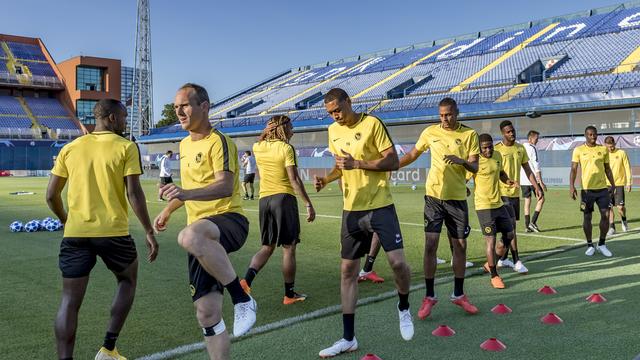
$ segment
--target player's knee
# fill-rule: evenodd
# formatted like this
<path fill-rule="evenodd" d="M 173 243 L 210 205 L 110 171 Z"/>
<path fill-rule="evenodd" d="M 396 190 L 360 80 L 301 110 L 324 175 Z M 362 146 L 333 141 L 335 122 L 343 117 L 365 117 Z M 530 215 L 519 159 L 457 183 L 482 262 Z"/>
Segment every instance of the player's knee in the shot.
<path fill-rule="evenodd" d="M 359 271 L 359 269 L 356 262 L 343 262 L 341 266 L 341 276 L 343 280 L 352 280 L 357 278 Z"/>
<path fill-rule="evenodd" d="M 200 326 L 204 328 L 213 325 L 211 324 L 216 324 L 221 321 L 221 316 L 220 312 L 213 309 L 209 307 L 199 306 L 196 310 L 196 317 Z"/>
<path fill-rule="evenodd" d="M 431 256 L 435 256 L 437 252 L 437 245 L 435 241 L 427 241 L 427 242 L 425 246 L 425 251 L 427 255 Z"/>
<path fill-rule="evenodd" d="M 201 249 L 204 241 L 204 237 L 196 231 L 190 227 L 187 227 L 180 232 L 178 236 L 178 241 L 181 247 L 182 247 L 190 253 L 197 257 Z"/>
<path fill-rule="evenodd" d="M 408 270 L 408 264 L 402 259 L 391 259 L 390 261 L 389 259 L 389 264 L 392 270 L 396 273 L 401 272 L 405 272 L 403 271 Z"/>

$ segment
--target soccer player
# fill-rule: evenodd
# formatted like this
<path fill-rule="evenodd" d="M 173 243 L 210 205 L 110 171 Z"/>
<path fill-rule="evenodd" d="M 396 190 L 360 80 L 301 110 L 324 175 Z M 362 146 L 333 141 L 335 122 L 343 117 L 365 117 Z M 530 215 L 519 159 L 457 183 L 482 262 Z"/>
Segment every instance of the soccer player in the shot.
<path fill-rule="evenodd" d="M 537 198 L 542 200 L 543 194 L 538 183 L 529 166 L 529 158 L 523 145 L 516 142 L 516 131 L 510 120 L 505 120 L 500 123 L 500 128 L 502 135 L 502 141 L 495 146 L 495 150 L 501 153 L 503 161 L 503 169 L 509 178 L 516 182 L 516 184 L 520 185 L 520 169 L 522 169 L 529 180 L 533 187 Z M 498 262 L 498 266 L 512 267 L 517 273 L 526 274 L 528 270 L 519 257 L 517 243 L 516 226 L 517 222 L 520 218 L 520 201 L 517 186 L 510 186 L 501 182 L 500 187 L 502 199 L 513 221 L 514 237 L 510 243 L 510 247 L 506 249 L 505 253 Z M 508 253 L 509 249 L 511 250 L 513 262 L 508 260 Z M 503 239 L 503 244 L 508 242 Z"/>
<path fill-rule="evenodd" d="M 609 226 L 608 221 L 610 206 L 610 200 L 607 183 L 608 178 L 611 193 L 615 190 L 616 183 L 609 164 L 610 160 L 609 153 L 605 147 L 596 143 L 598 134 L 595 126 L 588 126 L 585 130 L 586 142 L 573 150 L 570 174 L 570 196 L 574 201 L 578 197 L 575 187 L 578 165 L 581 169 L 581 203 L 580 208 L 583 213 L 583 228 L 587 243 L 587 248 L 585 255 L 590 256 L 594 255 L 596 249 L 607 258 L 613 255 L 605 245 L 606 235 Z M 600 231 L 598 246 L 594 248 L 592 241 L 592 213 L 597 202 L 601 217 L 599 225 Z"/>
<path fill-rule="evenodd" d="M 478 170 L 478 159 L 479 149 L 477 133 L 472 129 L 458 122 L 457 117 L 459 113 L 456 102 L 451 98 L 443 98 L 439 104 L 440 124 L 431 125 L 423 131 L 413 149 L 400 159 L 400 167 L 404 167 L 415 161 L 424 151 L 431 150 L 431 166 L 426 184 L 425 204 L 424 209 L 425 235 L 424 271 L 426 287 L 426 294 L 418 314 L 421 319 L 427 318 L 438 301 L 435 292 L 434 281 L 437 264 L 437 250 L 443 223 L 446 227 L 452 251 L 454 278 L 454 291 L 450 300 L 470 314 L 476 314 L 479 310 L 469 300 L 463 290 L 466 259 L 466 240 L 470 231 L 468 217 L 467 192 L 465 175 L 467 171 L 475 174 Z"/>
<path fill-rule="evenodd" d="M 166 184 L 173 183 L 171 169 L 172 171 L 170 161 L 173 154 L 172 150 L 168 150 L 159 160 L 160 167 L 159 178 L 160 176 L 159 189 L 159 200 L 164 202 L 164 199 L 162 198 L 160 189 Z"/>
<path fill-rule="evenodd" d="M 409 308 L 410 269 L 406 261 L 403 249 L 403 239 L 389 187 L 387 172 L 398 169 L 398 157 L 392 141 L 384 124 L 377 118 L 365 113 L 353 112 L 351 100 L 345 91 L 334 87 L 324 97 L 325 108 L 335 122 L 328 127 L 328 145 L 335 158 L 335 165 L 331 172 L 324 177 L 315 177 L 315 187 L 318 192 L 329 183 L 341 178 L 343 185 L 343 209 L 341 237 L 341 297 L 343 320 L 343 337 L 332 345 L 319 353 L 320 357 L 332 357 L 341 353 L 356 351 L 358 347 L 354 329 L 360 259 L 369 252 L 373 235 L 377 234 L 394 274 L 399 299 L 398 308 L 400 331 L 403 340 L 410 340 L 415 332 Z"/>
<path fill-rule="evenodd" d="M 253 200 L 254 198 L 254 183 L 255 177 L 256 163 L 255 159 L 252 155 L 251 151 L 245 151 L 242 158 L 242 166 L 245 170 L 245 174 L 244 176 L 242 186 L 243 184 L 244 195 L 243 199 L 246 200 L 250 199 Z M 249 196 L 248 186 L 251 191 Z"/>
<path fill-rule="evenodd" d="M 252 292 L 250 288 L 255 277 L 267 262 L 273 253 L 276 246 L 282 246 L 283 251 L 282 268 L 285 289 L 283 304 L 287 305 L 306 300 L 306 295 L 295 292 L 294 285 L 296 270 L 296 248 L 300 240 L 300 223 L 296 193 L 304 200 L 307 215 L 306 220 L 311 223 L 315 218 L 315 211 L 298 173 L 295 149 L 289 142 L 293 134 L 293 127 L 289 117 L 282 115 L 276 115 L 269 120 L 258 141 L 253 146 L 256 162 L 261 174 L 259 209 L 260 228 L 262 243 L 260 250 L 254 255 L 244 278 L 241 283 L 247 293 Z"/>
<path fill-rule="evenodd" d="M 625 202 L 625 186 L 627 192 L 631 192 L 632 180 L 630 162 L 625 151 L 621 149 L 617 149 L 613 136 L 607 136 L 604 141 L 609 153 L 610 167 L 612 171 L 616 185 L 615 192 L 611 194 L 611 207 L 609 218 L 610 227 L 609 225 L 608 235 L 615 235 L 615 215 L 613 210 L 613 206 L 617 207 L 619 215 L 621 216 L 621 225 L 624 232 L 628 231 Z M 607 181 L 608 186 L 612 184 Z"/>
<path fill-rule="evenodd" d="M 122 137 L 126 124 L 127 110 L 118 100 L 104 99 L 97 102 L 94 108 L 96 126 L 93 133 L 79 137 L 62 148 L 52 169 L 46 197 L 48 206 L 65 226 L 59 254 L 59 266 L 62 273 L 62 299 L 55 322 L 55 334 L 59 359 L 72 359 L 78 322 L 78 313 L 88 285 L 90 275 L 98 255 L 117 279 L 117 288 L 111 309 L 111 315 L 104 341 L 95 358 L 97 360 L 126 359 L 119 354 L 115 344 L 133 303 L 136 288 L 138 263 L 135 243 L 130 235 L 127 200 L 145 230 L 149 262 L 154 261 L 159 250 L 147 209 L 145 196 L 139 180 L 142 171 L 139 151 L 136 144 Z M 61 194 L 67 182 L 67 210 L 65 210 Z"/>
<path fill-rule="evenodd" d="M 526 232 L 540 232 L 537 222 L 545 201 L 544 195 L 542 198 L 537 198 L 533 217 L 530 216 L 530 211 L 531 197 L 534 192 L 534 188 L 522 168 L 520 171 L 522 197 L 524 198 L 524 208 L 525 226 Z M 523 145 L 529 158 L 529 166 L 535 177 L 538 185 L 543 195 L 547 188 L 543 181 L 541 171 L 538 154 L 536 147 L 539 137 L 539 132 L 534 130 L 530 130 L 527 135 L 527 141 Z"/>
<path fill-rule="evenodd" d="M 475 186 L 474 197 L 475 208 L 486 244 L 486 251 L 487 261 L 483 266 L 484 270 L 490 274 L 492 286 L 497 289 L 504 289 L 505 285 L 502 278 L 498 275 L 496 267 L 497 263 L 496 255 L 501 256 L 514 236 L 512 220 L 501 198 L 499 183 L 501 182 L 509 186 L 516 186 L 515 181 L 511 180 L 503 170 L 503 160 L 501 154 L 494 150 L 493 138 L 487 133 L 479 135 L 479 140 L 481 155 L 479 159 L 478 172 L 474 174 L 470 172 L 466 173 L 468 178 L 473 177 Z M 496 250 L 496 235 L 499 232 L 503 234 L 502 241 Z"/>
<path fill-rule="evenodd" d="M 233 335 L 237 337 L 249 331 L 256 319 L 256 302 L 243 289 L 229 259 L 229 253 L 239 250 L 246 241 L 249 223 L 242 211 L 238 176 L 239 170 L 237 147 L 231 139 L 212 127 L 208 119 L 208 114 L 210 103 L 207 91 L 199 85 L 189 83 L 182 86 L 175 96 L 174 107 L 182 128 L 190 133 L 180 143 L 180 172 L 183 189 L 173 184 L 164 185 L 162 195 L 170 201 L 153 222 L 158 231 L 166 231 L 171 214 L 184 205 L 187 213 L 187 226 L 178 234 L 178 242 L 188 253 L 189 276 L 191 296 L 196 310 L 196 317 L 202 329 L 208 354 L 211 359 L 229 359 L 230 341 L 222 315 L 223 289 L 228 291 L 234 305 Z"/>

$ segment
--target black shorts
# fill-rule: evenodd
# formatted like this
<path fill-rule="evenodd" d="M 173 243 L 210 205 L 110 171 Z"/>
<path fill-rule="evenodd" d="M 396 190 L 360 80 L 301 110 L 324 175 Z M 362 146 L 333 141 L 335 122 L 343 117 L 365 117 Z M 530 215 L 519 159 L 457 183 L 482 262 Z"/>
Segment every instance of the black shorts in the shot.
<path fill-rule="evenodd" d="M 219 241 L 227 253 L 231 253 L 240 249 L 244 244 L 248 235 L 249 223 L 247 219 L 242 215 L 235 213 L 225 213 L 205 218 L 203 218 L 216 224 L 220 232 L 220 237 Z M 213 291 L 223 292 L 224 286 L 204 269 L 193 255 L 188 253 L 189 278 L 192 301 L 196 301 L 201 297 Z"/>
<path fill-rule="evenodd" d="M 508 233 L 513 231 L 513 221 L 504 205 L 495 209 L 488 209 L 476 210 L 481 229 L 484 236 L 494 236 L 498 233 L 502 233 L 504 237 Z"/>
<path fill-rule="evenodd" d="M 610 202 L 612 206 L 624 206 L 625 204 L 625 190 L 624 186 L 616 186 L 613 194 L 610 193 Z"/>
<path fill-rule="evenodd" d="M 403 248 L 403 241 L 399 223 L 394 205 L 392 204 L 385 207 L 370 210 L 358 211 L 343 211 L 342 219 L 341 240 L 341 258 L 351 260 L 358 259 L 369 253 L 374 232 L 378 235 L 382 248 L 387 252 Z"/>
<path fill-rule="evenodd" d="M 253 184 L 255 179 L 255 173 L 250 173 L 252 174 L 245 174 L 243 181 L 245 183 L 249 183 Z"/>
<path fill-rule="evenodd" d="M 298 208 L 296 197 L 290 194 L 282 193 L 265 197 L 261 197 L 259 201 L 259 217 L 262 245 L 278 245 L 276 246 L 296 244 L 300 241 L 299 237 L 300 233 L 300 224 Z"/>
<path fill-rule="evenodd" d="M 443 222 L 447 229 L 448 233 L 452 238 L 459 239 L 465 239 L 469 236 L 470 230 L 468 216 L 468 206 L 466 200 L 442 200 L 429 196 L 425 196 L 424 214 L 425 228 L 425 233 L 441 233 Z"/>
<path fill-rule="evenodd" d="M 60 245 L 59 262 L 59 267 L 62 273 L 63 278 L 76 278 L 88 276 L 95 265 L 98 256 L 101 258 L 109 270 L 116 273 L 122 272 L 130 266 L 137 258 L 135 243 L 131 236 L 108 237 L 64 237 Z"/>
<path fill-rule="evenodd" d="M 532 195 L 536 196 L 537 198 L 534 187 L 531 185 L 523 185 L 521 186 L 522 196 L 524 198 L 531 198 Z M 543 196 L 544 194 L 544 193 L 540 184 L 538 184 L 538 188 L 539 187 L 542 194 Z"/>
<path fill-rule="evenodd" d="M 168 184 L 173 183 L 172 177 L 170 176 L 166 177 L 160 177 L 160 183 L 161 185 L 165 185 Z"/>
<path fill-rule="evenodd" d="M 520 220 L 520 198 L 518 197 L 507 197 L 503 196 L 501 198 L 503 202 L 505 207 L 509 213 L 510 217 L 516 221 Z"/>
<path fill-rule="evenodd" d="M 600 211 L 606 210 L 611 207 L 610 200 L 609 189 L 605 188 L 606 189 L 592 190 L 581 190 L 581 201 L 580 208 L 582 212 L 586 213 L 590 213 L 594 211 L 594 204 L 598 203 L 597 204 Z"/>

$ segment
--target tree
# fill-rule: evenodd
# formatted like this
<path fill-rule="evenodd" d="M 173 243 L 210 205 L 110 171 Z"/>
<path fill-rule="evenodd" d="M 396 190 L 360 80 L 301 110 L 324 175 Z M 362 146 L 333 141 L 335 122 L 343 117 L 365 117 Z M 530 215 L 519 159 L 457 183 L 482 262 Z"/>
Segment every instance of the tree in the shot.
<path fill-rule="evenodd" d="M 170 125 L 178 123 L 178 118 L 175 112 L 173 103 L 169 103 L 164 105 L 164 107 L 162 111 L 162 117 L 160 121 L 156 124 L 156 127 L 161 127 Z"/>

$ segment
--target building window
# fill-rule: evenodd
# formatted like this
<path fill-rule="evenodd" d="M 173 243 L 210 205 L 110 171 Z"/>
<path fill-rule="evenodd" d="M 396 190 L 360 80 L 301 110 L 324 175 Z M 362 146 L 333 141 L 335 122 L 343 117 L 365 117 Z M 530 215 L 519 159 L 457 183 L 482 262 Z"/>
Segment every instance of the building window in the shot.
<path fill-rule="evenodd" d="M 97 102 L 96 100 L 77 100 L 76 105 L 76 115 L 81 123 L 91 125 L 95 124 L 95 118 L 93 112 L 93 110 Z"/>
<path fill-rule="evenodd" d="M 76 81 L 77 79 L 76 88 L 77 90 L 100 91 L 105 91 L 103 77 L 104 79 L 104 69 L 100 68 L 83 66 L 78 66 L 77 68 Z"/>

